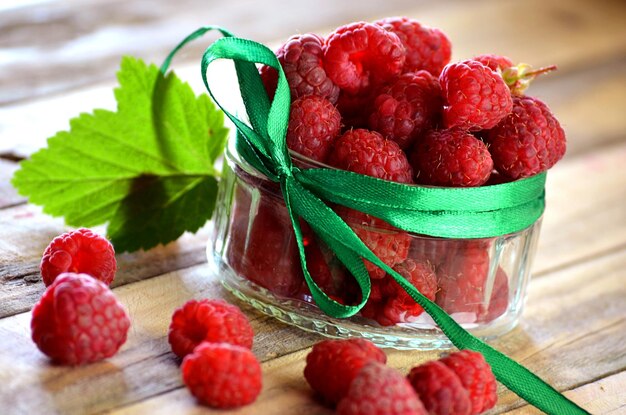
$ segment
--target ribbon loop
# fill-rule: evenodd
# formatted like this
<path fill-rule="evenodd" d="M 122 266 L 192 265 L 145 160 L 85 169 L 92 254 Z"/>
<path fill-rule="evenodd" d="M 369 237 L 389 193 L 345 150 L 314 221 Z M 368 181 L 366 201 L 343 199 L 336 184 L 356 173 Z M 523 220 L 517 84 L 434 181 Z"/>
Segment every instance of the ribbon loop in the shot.
<path fill-rule="evenodd" d="M 388 273 L 433 319 L 454 345 L 460 349 L 470 349 L 482 353 L 498 379 L 515 393 L 546 413 L 562 415 L 588 413 L 525 368 L 469 333 L 442 309 L 419 292 L 413 285 L 378 258 L 358 237 L 354 232 L 324 201 L 341 204 L 381 218 L 395 226 L 408 231 L 443 237 L 462 238 L 497 236 L 519 231 L 535 222 L 543 212 L 545 174 L 507 184 L 470 189 L 439 189 L 393 183 L 349 172 L 330 169 L 299 169 L 293 166 L 285 141 L 290 105 L 289 89 L 283 70 L 275 55 L 267 47 L 252 41 L 233 37 L 227 30 L 208 25 L 191 34 L 171 52 L 161 69 L 166 71 L 174 54 L 186 43 L 211 30 L 218 30 L 225 36 L 208 47 L 202 58 L 202 78 L 210 95 L 238 129 L 236 148 L 243 160 L 275 182 L 279 182 L 295 235 L 304 276 L 316 304 L 329 316 L 340 318 L 353 316 L 365 305 L 371 292 L 371 282 L 363 261 L 368 260 Z M 319 288 L 308 272 L 300 220 L 304 220 L 329 247 L 355 278 L 361 290 L 361 301 L 354 306 L 340 304 L 329 297 Z M 208 66 L 217 59 L 234 60 L 242 96 L 251 127 L 225 109 L 213 95 L 206 74 Z M 260 79 L 255 63 L 271 66 L 278 71 L 278 83 L 274 98 L 270 104 Z"/>

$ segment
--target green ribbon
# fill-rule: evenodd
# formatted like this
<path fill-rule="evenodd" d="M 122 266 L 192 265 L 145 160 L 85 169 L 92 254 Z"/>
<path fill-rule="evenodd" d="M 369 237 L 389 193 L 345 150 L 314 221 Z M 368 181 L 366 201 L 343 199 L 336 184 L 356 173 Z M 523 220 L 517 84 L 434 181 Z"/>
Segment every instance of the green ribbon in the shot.
<path fill-rule="evenodd" d="M 389 182 L 350 172 L 331 169 L 301 169 L 293 166 L 286 144 L 285 138 L 290 109 L 290 92 L 284 73 L 274 53 L 262 44 L 235 37 L 229 32 L 216 26 L 206 26 L 189 35 L 170 53 L 160 70 L 165 73 L 175 53 L 186 44 L 212 30 L 218 30 L 224 37 L 211 44 L 203 55 L 201 67 L 203 80 L 209 93 L 238 129 L 237 150 L 243 159 L 271 180 L 279 183 L 295 234 L 303 273 L 316 305 L 329 316 L 343 318 L 355 315 L 369 299 L 371 283 L 363 258 L 386 271 L 427 312 L 456 347 L 482 353 L 499 381 L 526 401 L 549 414 L 562 415 L 588 413 L 530 371 L 469 333 L 436 304 L 421 294 L 413 285 L 374 255 L 352 230 L 324 201 L 336 203 L 376 216 L 406 231 L 447 238 L 469 238 L 497 236 L 519 231 L 533 224 L 544 211 L 544 195 L 545 173 L 520 181 L 488 187 L 450 189 L 421 187 Z M 361 289 L 362 301 L 356 306 L 343 305 L 329 298 L 317 285 L 308 272 L 299 218 L 304 219 L 353 275 Z M 241 93 L 250 125 L 235 116 L 222 107 L 213 95 L 206 75 L 208 66 L 218 59 L 234 60 Z M 278 72 L 278 83 L 274 99 L 270 104 L 256 67 L 257 63 L 275 68 Z"/>

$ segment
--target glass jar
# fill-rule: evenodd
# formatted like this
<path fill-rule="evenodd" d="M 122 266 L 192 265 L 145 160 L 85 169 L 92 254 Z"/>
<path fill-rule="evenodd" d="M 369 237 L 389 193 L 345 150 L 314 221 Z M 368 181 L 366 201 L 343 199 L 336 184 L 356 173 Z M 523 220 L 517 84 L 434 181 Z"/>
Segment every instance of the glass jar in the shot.
<path fill-rule="evenodd" d="M 214 234 L 207 248 L 209 262 L 220 275 L 224 286 L 237 297 L 257 309 L 282 321 L 310 331 L 337 338 L 358 337 L 367 338 L 379 346 L 403 349 L 428 349 L 450 347 L 450 342 L 428 315 L 383 271 L 369 263 L 365 263 L 372 281 L 372 293 L 366 305 L 358 315 L 348 319 L 335 319 L 324 314 L 314 303 L 303 277 L 292 227 L 278 184 L 271 181 L 239 157 L 232 139 L 226 151 L 215 216 Z M 517 233 L 482 239 L 445 239 L 404 232 L 368 215 L 339 206 L 333 206 L 335 210 L 378 257 L 396 270 L 449 313 L 454 319 L 476 336 L 488 340 L 501 335 L 515 327 L 521 315 L 541 221 Z M 304 241 L 309 272 L 326 294 L 345 304 L 359 303 L 360 292 L 353 278 L 325 245 L 303 224 Z M 328 167 L 293 153 L 294 164 L 300 167 Z"/>

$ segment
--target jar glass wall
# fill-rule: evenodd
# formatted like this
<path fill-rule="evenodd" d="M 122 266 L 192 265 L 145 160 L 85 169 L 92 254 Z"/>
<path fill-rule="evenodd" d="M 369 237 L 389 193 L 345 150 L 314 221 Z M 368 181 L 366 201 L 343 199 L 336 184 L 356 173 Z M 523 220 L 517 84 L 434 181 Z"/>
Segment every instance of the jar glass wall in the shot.
<path fill-rule="evenodd" d="M 365 263 L 372 281 L 372 293 L 365 307 L 357 316 L 347 319 L 335 319 L 324 314 L 314 303 L 304 280 L 291 223 L 278 184 L 270 181 L 238 156 L 232 141 L 227 149 L 216 209 L 214 233 L 207 249 L 209 261 L 219 274 L 225 287 L 237 297 L 257 309 L 287 323 L 332 337 L 361 337 L 369 339 L 380 346 L 411 349 L 430 349 L 450 346 L 449 341 L 432 320 L 397 284 L 394 280 L 372 264 Z M 386 263 L 391 266 L 432 299 L 475 336 L 490 340 L 505 333 L 516 325 L 521 315 L 540 226 L 540 220 L 530 227 L 514 234 L 478 239 L 445 239 L 404 232 L 368 215 L 339 206 L 332 206 L 361 239 Z M 333 254 L 303 223 L 304 242 L 309 272 L 325 293 L 343 304 L 357 304 L 360 299 L 360 291 L 354 279 Z M 294 155 L 294 162 L 301 167 L 321 167 L 318 163 Z"/>

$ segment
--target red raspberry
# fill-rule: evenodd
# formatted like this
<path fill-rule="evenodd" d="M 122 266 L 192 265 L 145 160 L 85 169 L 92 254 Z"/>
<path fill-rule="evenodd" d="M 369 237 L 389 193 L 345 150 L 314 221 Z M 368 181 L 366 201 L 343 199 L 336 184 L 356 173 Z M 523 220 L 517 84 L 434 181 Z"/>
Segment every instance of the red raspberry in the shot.
<path fill-rule="evenodd" d="M 282 67 L 290 87 L 292 100 L 309 95 L 314 95 L 326 98 L 333 104 L 338 101 L 339 89 L 328 77 L 324 68 L 323 53 L 324 39 L 314 34 L 302 34 L 293 36 L 275 52 Z M 273 97 L 277 84 L 278 72 L 273 68 L 264 65 L 260 71 L 262 79 L 269 96 Z"/>
<path fill-rule="evenodd" d="M 454 240 L 443 238 L 437 238 L 425 236 L 412 238 L 412 243 L 408 257 L 419 261 L 428 262 L 436 270 L 448 257 L 450 251 L 456 249 L 456 241 Z"/>
<path fill-rule="evenodd" d="M 64 273 L 57 277 L 47 289 L 40 300 L 33 308 L 31 325 L 32 337 L 38 348 L 55 362 L 68 365 L 77 365 L 95 362 L 113 356 L 125 342 L 130 324 L 129 317 L 125 309 L 106 284 L 86 274 Z"/>
<path fill-rule="evenodd" d="M 407 377 L 430 415 L 470 415 L 472 406 L 469 393 L 464 387 L 461 381 L 454 371 L 439 361 L 431 361 L 413 368 Z"/>
<path fill-rule="evenodd" d="M 497 387 L 496 380 L 489 365 L 485 360 L 481 353 L 468 350 L 463 350 L 444 357 L 440 361 L 453 371 L 459 378 L 463 386 L 468 392 L 472 407 L 471 414 L 476 415 L 480 414 L 495 406 L 497 399 Z"/>
<path fill-rule="evenodd" d="M 421 70 L 425 70 L 438 77 L 445 65 L 449 63 L 451 55 L 451 43 L 444 33 L 437 29 L 424 26 L 415 20 L 404 17 L 383 18 L 375 23 L 394 33 L 400 38 L 406 50 L 406 61 L 403 68 L 403 73 Z"/>
<path fill-rule="evenodd" d="M 348 393 L 340 402 L 337 409 L 338 415 L 428 415 L 410 383 L 396 370 L 379 363 L 372 362 L 363 367 L 351 384 Z"/>
<path fill-rule="evenodd" d="M 183 358 L 194 350 L 198 345 L 204 341 L 217 343 L 222 342 L 238 345 L 244 347 L 251 348 L 253 343 L 253 330 L 247 318 L 238 307 L 218 299 L 204 299 L 202 300 L 190 300 L 174 312 L 169 329 L 168 339 L 173 351 L 178 357 Z"/>
<path fill-rule="evenodd" d="M 473 131 L 492 128 L 511 112 L 512 106 L 511 93 L 501 75 L 479 62 L 470 60 L 447 65 L 440 76 L 440 81 L 444 98 L 446 102 L 444 109 L 444 124 L 446 128 L 460 127 Z"/>
<path fill-rule="evenodd" d="M 490 239 L 483 240 L 468 240 L 454 252 L 450 256 L 438 269 L 438 273 L 440 290 L 437 294 L 436 302 L 449 313 L 473 313 L 480 321 L 490 321 L 503 313 L 508 305 L 508 279 L 503 270 L 498 270 L 493 285 L 490 298 L 487 300 L 489 268 L 490 263 L 489 252 Z M 486 306 L 489 300 L 489 307 Z"/>
<path fill-rule="evenodd" d="M 384 88 L 374 101 L 372 111 L 369 117 L 369 127 L 380 133 L 386 138 L 397 142 L 402 149 L 410 147 L 417 138 L 425 131 L 434 127 L 443 105 L 440 86 L 438 80 L 428 72 L 424 71 L 413 73 L 406 73 L 392 84 Z"/>
<path fill-rule="evenodd" d="M 290 297 L 299 291 L 304 280 L 301 268 L 299 256 L 290 218 L 283 201 L 268 195 L 267 191 L 274 192 L 278 189 L 263 190 L 260 199 L 253 199 L 246 190 L 237 191 L 233 209 L 233 217 L 237 219 L 231 222 L 231 243 L 227 252 L 228 263 L 239 275 L 271 291 L 278 296 Z"/>
<path fill-rule="evenodd" d="M 493 54 L 485 54 L 474 57 L 472 60 L 479 62 L 488 67 L 492 70 L 498 72 L 498 71 L 502 72 L 506 69 L 514 66 L 513 62 L 507 57 L 502 56 Z"/>
<path fill-rule="evenodd" d="M 501 174 L 513 179 L 528 177 L 549 169 L 562 158 L 566 150 L 566 139 L 565 134 L 558 121 L 543 102 L 535 98 L 523 96 L 513 98 L 513 109 L 510 115 L 494 128 L 487 132 L 487 140 L 490 145 L 489 150 L 491 152 L 496 170 Z"/>
<path fill-rule="evenodd" d="M 44 284 L 49 287 L 58 275 L 65 272 L 86 273 L 110 286 L 114 278 L 117 266 L 113 247 L 108 240 L 88 229 L 83 228 L 65 233 L 53 239 L 44 252 L 40 267 Z"/>
<path fill-rule="evenodd" d="M 391 267 L 402 262 L 407 258 L 411 241 L 411 236 L 407 233 L 402 231 L 392 232 L 368 229 L 358 226 L 351 226 L 354 232 L 375 255 L 383 262 Z M 385 277 L 386 272 L 366 259 L 364 262 L 365 266 L 372 279 L 380 279 Z"/>
<path fill-rule="evenodd" d="M 392 278 L 388 278 L 389 289 L 393 294 L 387 297 L 381 315 L 376 319 L 380 324 L 385 326 L 400 323 L 409 322 L 413 319 L 421 314 L 425 310 Z M 429 263 L 417 262 L 411 259 L 407 259 L 406 261 L 395 266 L 394 270 L 404 277 L 425 296 L 431 300 L 434 300 L 438 289 L 437 280 L 433 267 Z"/>
<path fill-rule="evenodd" d="M 226 343 L 217 343 L 203 342 L 184 358 L 181 368 L 184 383 L 189 389 L 192 395 L 203 404 L 217 408 L 233 408 L 243 406 L 252 403 L 260 393 L 262 386 L 262 378 L 261 367 L 255 356 L 249 349 L 239 346 Z"/>
<path fill-rule="evenodd" d="M 311 388 L 315 391 L 326 401 L 333 404 L 338 402 L 347 394 L 349 386 L 363 366 L 370 362 L 386 363 L 386 356 L 384 352 L 368 340 L 360 339 L 349 339 L 347 340 L 328 340 L 322 341 L 313 346 L 312 351 L 307 355 L 304 375 Z"/>
<path fill-rule="evenodd" d="M 339 134 L 341 126 L 341 116 L 338 110 L 326 99 L 318 96 L 310 95 L 295 100 L 292 104 L 288 128 L 286 138 L 288 147 L 293 150 L 307 157 L 321 162 L 325 161 L 333 143 Z"/>
<path fill-rule="evenodd" d="M 465 131 L 458 129 L 450 130 L 433 130 L 417 142 L 411 154 L 411 163 L 416 174 L 417 181 L 422 184 L 455 187 L 463 187 L 480 186 L 488 180 L 493 168 L 493 162 L 486 145 L 480 140 Z"/>
<path fill-rule="evenodd" d="M 411 167 L 404 153 L 395 142 L 384 139 L 379 133 L 363 129 L 347 130 L 335 143 L 334 148 L 327 163 L 335 167 L 378 178 L 385 180 L 403 183 L 413 183 Z"/>
<path fill-rule="evenodd" d="M 508 276 L 504 270 L 499 267 L 496 273 L 496 276 L 494 281 L 488 306 L 486 312 L 480 315 L 478 321 L 483 322 L 490 322 L 504 314 L 508 307 L 509 303 L 509 289 Z"/>
<path fill-rule="evenodd" d="M 362 22 L 358 22 L 340 27 L 330 34 L 326 40 L 324 55 L 324 63 L 326 71 L 331 80 L 343 90 L 351 94 L 356 94 L 376 85 L 380 85 L 400 74 L 405 61 L 405 49 L 397 35 L 387 31 L 378 25 Z"/>

